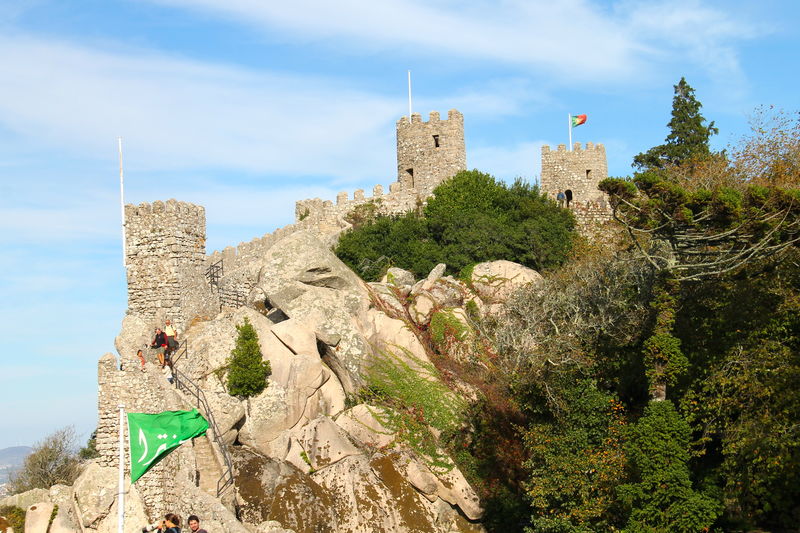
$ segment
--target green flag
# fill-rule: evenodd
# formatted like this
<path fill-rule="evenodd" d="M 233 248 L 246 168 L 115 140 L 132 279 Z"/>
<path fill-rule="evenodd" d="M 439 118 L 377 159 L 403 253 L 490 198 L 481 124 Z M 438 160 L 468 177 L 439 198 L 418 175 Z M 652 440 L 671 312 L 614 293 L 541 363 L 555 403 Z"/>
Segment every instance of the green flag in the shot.
<path fill-rule="evenodd" d="M 155 414 L 135 413 L 128 413 L 129 442 L 131 469 L 131 483 L 133 483 L 174 449 L 183 443 L 195 437 L 204 435 L 208 427 L 208 421 L 195 409 L 190 411 L 167 411 Z"/>

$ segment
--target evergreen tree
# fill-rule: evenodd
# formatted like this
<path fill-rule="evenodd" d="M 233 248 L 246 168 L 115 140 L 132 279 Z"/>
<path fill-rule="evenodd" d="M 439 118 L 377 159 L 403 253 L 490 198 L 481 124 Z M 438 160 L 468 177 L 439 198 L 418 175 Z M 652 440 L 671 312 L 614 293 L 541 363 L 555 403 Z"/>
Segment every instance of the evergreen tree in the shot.
<path fill-rule="evenodd" d="M 670 165 L 679 165 L 686 162 L 699 159 L 710 155 L 709 140 L 711 136 L 718 133 L 713 121 L 706 126 L 705 119 L 700 112 L 702 105 L 695 97 L 693 89 L 682 76 L 679 84 L 674 86 L 675 95 L 673 99 L 672 112 L 672 117 L 668 125 L 670 132 L 666 138 L 664 143 L 634 157 L 633 167 L 639 170 L 645 170 L 655 168 L 663 168 Z"/>
<path fill-rule="evenodd" d="M 266 379 L 271 373 L 269 361 L 264 361 L 261 352 L 256 331 L 246 317 L 244 323 L 236 326 L 238 335 L 235 346 L 228 361 L 228 371 L 227 381 L 228 391 L 230 395 L 248 397 L 257 395 L 267 387 Z"/>

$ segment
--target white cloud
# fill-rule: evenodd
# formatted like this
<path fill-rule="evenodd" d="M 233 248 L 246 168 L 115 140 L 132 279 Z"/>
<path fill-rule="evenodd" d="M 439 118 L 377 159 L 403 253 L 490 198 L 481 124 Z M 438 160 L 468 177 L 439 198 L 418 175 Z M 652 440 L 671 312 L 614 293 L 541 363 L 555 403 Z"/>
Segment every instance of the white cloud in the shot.
<path fill-rule="evenodd" d="M 710 7 L 695 0 L 664 1 L 658 2 L 635 0 L 618 2 L 612 9 L 605 9 L 587 0 L 517 0 L 425 3 L 419 0 L 399 0 L 369 3 L 350 0 L 332 3 L 321 0 L 298 0 L 294 2 L 263 2 L 256 0 L 149 0 L 159 4 L 212 13 L 270 32 L 270 37 L 305 43 L 312 41 L 334 44 L 352 54 L 365 50 L 409 48 L 426 51 L 429 56 L 489 61 L 555 74 L 563 80 L 618 81 L 643 77 L 655 62 L 682 62 L 689 58 L 704 65 L 712 64 L 720 70 L 738 70 L 738 61 L 731 43 L 753 35 L 755 30 L 750 20 L 738 20 L 726 9 Z"/>
<path fill-rule="evenodd" d="M 114 154 L 112 146 L 118 134 L 124 136 L 126 154 L 136 159 L 140 168 L 230 168 L 251 172 L 359 175 L 391 158 L 392 144 L 384 142 L 385 132 L 391 132 L 402 103 L 343 86 L 335 81 L 312 76 L 271 74 L 142 52 L 106 53 L 72 44 L 8 35 L 0 38 L 0 83 L 5 89 L 0 105 L 0 124 L 15 133 L 76 154 Z"/>
<path fill-rule="evenodd" d="M 366 43 L 371 51 L 378 47 L 395 49 L 399 46 L 423 48 L 433 55 L 459 57 L 535 67 L 582 79 L 627 75 L 634 73 L 639 44 L 629 38 L 618 23 L 584 0 L 567 0 L 559 2 L 508 0 L 500 2 L 448 2 L 433 4 L 415 0 L 399 0 L 379 2 L 302 0 L 291 2 L 263 2 L 256 0 L 230 0 L 224 3 L 213 0 L 150 0 L 160 4 L 206 11 L 274 32 L 292 41 L 336 41 L 337 46 L 355 49 Z"/>

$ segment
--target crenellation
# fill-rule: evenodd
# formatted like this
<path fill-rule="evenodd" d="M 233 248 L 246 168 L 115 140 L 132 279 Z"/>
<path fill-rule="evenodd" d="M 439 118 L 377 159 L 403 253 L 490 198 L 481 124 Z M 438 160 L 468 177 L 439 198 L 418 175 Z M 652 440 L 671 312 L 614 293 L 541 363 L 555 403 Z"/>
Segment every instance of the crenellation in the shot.
<path fill-rule="evenodd" d="M 375 185 L 372 197 L 366 197 L 362 189 L 356 190 L 350 199 L 348 192 L 338 192 L 335 203 L 317 198 L 298 201 L 295 207 L 295 221 L 322 234 L 330 233 L 337 234 L 349 225 L 345 219 L 348 213 L 360 205 L 371 202 L 378 206 L 378 212 L 384 214 L 399 214 L 418 208 L 432 193 L 433 189 L 446 179 L 467 168 L 464 137 L 463 114 L 453 109 L 448 112 L 448 120 L 442 120 L 439 112 L 431 111 L 427 122 L 423 122 L 421 114 L 413 113 L 411 117 L 405 116 L 397 121 L 397 150 L 398 172 L 397 180 L 389 185 L 389 192 L 385 193 L 382 185 Z"/>
<path fill-rule="evenodd" d="M 589 234 L 588 228 L 593 225 L 607 221 L 611 215 L 610 208 L 606 196 L 598 187 L 599 182 L 607 177 L 607 162 L 604 144 L 587 143 L 583 149 L 580 143 L 574 143 L 572 151 L 566 151 L 566 145 L 560 144 L 555 152 L 551 151 L 549 146 L 542 146 L 542 165 L 540 185 L 543 193 L 555 200 L 559 192 L 563 192 L 566 198 L 565 206 L 572 210 L 582 234 Z"/>

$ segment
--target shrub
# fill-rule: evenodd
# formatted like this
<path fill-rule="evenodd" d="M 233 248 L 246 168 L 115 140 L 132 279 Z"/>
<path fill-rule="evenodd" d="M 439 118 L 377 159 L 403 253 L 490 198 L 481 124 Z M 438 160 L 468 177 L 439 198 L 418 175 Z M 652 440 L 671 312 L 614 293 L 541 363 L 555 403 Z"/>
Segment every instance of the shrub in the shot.
<path fill-rule="evenodd" d="M 10 477 L 8 486 L 10 494 L 16 494 L 36 488 L 43 488 L 47 489 L 56 484 L 71 485 L 79 473 L 79 461 L 76 451 L 76 435 L 73 427 L 68 426 L 56 431 L 35 445 L 31 454 L 25 459 L 22 469 Z"/>
<path fill-rule="evenodd" d="M 0 519 L 0 531 L 6 532 L 8 527 L 12 528 L 15 532 L 23 532 L 25 523 L 25 510 L 19 507 L 13 506 L 0 506 L 0 517 L 4 517 L 5 520 Z"/>
<path fill-rule="evenodd" d="M 475 170 L 461 172 L 437 187 L 420 216 L 415 212 L 393 217 L 381 216 L 373 218 L 357 212 L 359 225 L 342 235 L 335 251 L 336 255 L 366 280 L 378 280 L 389 264 L 412 271 L 418 278 L 426 276 L 437 263 L 446 263 L 450 273 L 469 273 L 469 267 L 479 262 L 502 259 L 518 262 L 535 269 L 552 269 L 563 263 L 572 248 L 575 224 L 571 212 L 558 207 L 535 187 L 520 181 L 508 186 L 489 175 Z"/>
<path fill-rule="evenodd" d="M 408 351 L 398 347 L 402 355 L 386 351 L 377 352 L 366 374 L 370 401 L 390 408 L 383 412 L 374 411 L 373 415 L 386 427 L 390 429 L 411 448 L 423 456 L 432 468 L 442 471 L 450 470 L 454 466 L 446 455 L 441 454 L 439 445 L 429 430 L 430 426 L 444 434 L 451 434 L 459 428 L 463 420 L 465 402 L 449 390 L 438 378 L 438 373 L 432 365 L 416 358 Z"/>
<path fill-rule="evenodd" d="M 227 383 L 229 395 L 248 397 L 257 395 L 265 389 L 267 385 L 266 379 L 271 373 L 271 368 L 268 361 L 264 361 L 260 348 L 257 334 L 254 328 L 246 317 L 244 323 L 236 326 L 238 333 L 236 344 L 228 361 L 228 370 Z"/>

